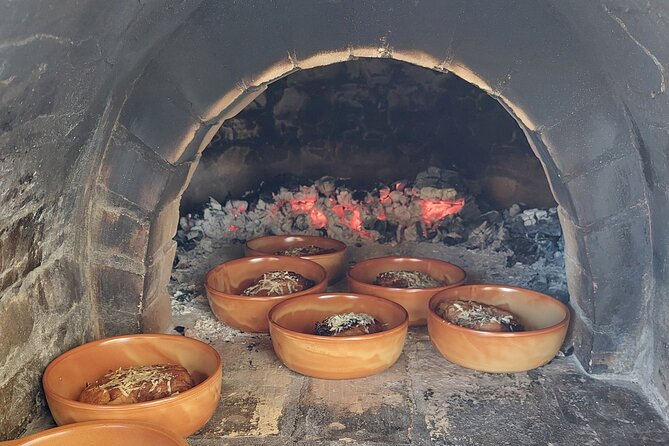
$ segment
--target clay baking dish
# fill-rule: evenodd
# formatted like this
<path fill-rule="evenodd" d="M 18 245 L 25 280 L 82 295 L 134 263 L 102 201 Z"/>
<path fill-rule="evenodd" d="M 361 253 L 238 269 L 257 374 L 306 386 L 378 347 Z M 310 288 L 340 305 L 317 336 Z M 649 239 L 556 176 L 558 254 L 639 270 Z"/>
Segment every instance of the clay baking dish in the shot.
<path fill-rule="evenodd" d="M 526 371 L 545 364 L 555 357 L 565 338 L 570 318 L 569 310 L 566 306 L 553 297 L 537 292 L 521 288 L 499 285 L 467 285 L 442 291 L 435 295 L 429 302 L 428 330 L 431 341 L 437 350 L 448 360 L 464 367 L 481 371 L 501 373 Z M 520 332 L 487 332 L 462 327 L 445 321 L 434 311 L 440 302 L 459 299 L 469 300 L 500 307 L 515 314 L 526 331 Z"/>
<path fill-rule="evenodd" d="M 409 326 L 415 326 L 426 325 L 429 299 L 438 292 L 461 285 L 465 280 L 466 274 L 460 267 L 445 261 L 429 258 L 421 258 L 391 256 L 364 260 L 350 267 L 347 274 L 348 289 L 352 292 L 372 295 L 382 297 L 402 305 L 409 312 Z M 410 270 L 422 272 L 440 281 L 444 282 L 444 286 L 433 288 L 391 288 L 373 284 L 378 274 L 383 272 Z"/>
<path fill-rule="evenodd" d="M 248 332 L 268 332 L 267 316 L 270 309 L 278 303 L 289 298 L 306 294 L 324 292 L 327 287 L 326 272 L 319 264 L 297 257 L 266 256 L 264 257 L 246 257 L 226 262 L 215 267 L 207 273 L 205 280 L 205 286 L 210 306 L 217 318 L 232 327 Z M 241 292 L 264 273 L 271 271 L 290 271 L 298 273 L 315 282 L 314 286 L 305 290 L 281 296 L 242 296 Z"/>
<path fill-rule="evenodd" d="M 89 422 L 76 423 L 51 429 L 19 439 L 0 443 L 3 446 L 70 446 L 74 445 L 137 446 L 188 446 L 187 441 L 163 427 L 150 424 L 126 421 L 91 421 Z"/>
<path fill-rule="evenodd" d="M 47 402 L 54 420 L 60 425 L 93 420 L 123 420 L 145 422 L 157 425 L 185 437 L 200 429 L 212 416 L 220 398 L 222 366 L 221 358 L 213 348 L 198 340 L 178 335 L 141 334 L 113 337 L 88 343 L 75 348 L 54 359 L 47 367 L 42 379 Z M 77 401 L 78 396 L 87 383 L 93 382 L 109 371 L 124 367 L 166 363 L 177 364 L 186 368 L 196 383 L 194 387 L 179 394 L 157 400 L 132 404 L 112 406 L 89 404 Z"/>
<path fill-rule="evenodd" d="M 331 253 L 300 257 L 302 258 L 313 261 L 321 265 L 327 271 L 328 277 L 328 282 L 331 284 L 340 280 L 344 275 L 346 264 L 346 244 L 337 240 L 325 237 L 301 235 L 275 235 L 273 236 L 265 236 L 250 240 L 246 244 L 245 251 L 247 256 L 260 256 L 275 255 L 276 252 L 290 248 L 303 247 L 313 245 L 325 249 L 332 249 L 335 251 Z"/>
<path fill-rule="evenodd" d="M 307 376 L 328 379 L 345 379 L 365 377 L 381 372 L 395 363 L 402 351 L 408 328 L 408 317 L 405 309 L 395 303 L 378 297 L 357 294 L 337 293 L 313 294 L 287 300 L 274 307 L 269 314 L 271 340 L 276 354 L 285 365 L 292 370 Z M 315 324 L 333 315 L 349 312 L 369 314 L 385 325 L 384 331 L 367 335 L 343 337 L 321 336 L 314 334 Z"/>

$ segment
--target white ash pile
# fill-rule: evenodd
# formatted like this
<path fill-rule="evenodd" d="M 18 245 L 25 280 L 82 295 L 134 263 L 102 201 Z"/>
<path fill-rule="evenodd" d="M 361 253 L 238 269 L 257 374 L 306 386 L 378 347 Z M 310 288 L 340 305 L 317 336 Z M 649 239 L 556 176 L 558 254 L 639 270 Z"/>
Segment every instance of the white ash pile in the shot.
<path fill-rule="evenodd" d="M 401 181 L 379 185 L 373 191 L 355 190 L 348 187 L 345 180 L 325 177 L 313 182 L 302 178 L 292 177 L 284 180 L 283 184 L 273 189 L 266 187 L 247 193 L 243 199 L 229 200 L 224 205 L 211 199 L 200 215 L 182 217 L 177 237 L 180 248 L 187 251 L 195 246 L 195 242 L 205 238 L 227 242 L 250 239 L 261 235 L 292 233 L 330 236 L 350 244 L 362 241 L 393 243 L 408 241 L 422 241 L 445 244 L 450 246 L 461 245 L 471 250 L 492 249 L 506 254 L 508 266 L 518 263 L 531 264 L 541 260 L 561 266 L 564 244 L 556 208 L 544 209 L 529 209 L 519 203 L 506 210 L 492 210 L 480 195 L 477 183 L 464 180 L 457 172 L 432 167 L 418 174 L 414 181 Z"/>

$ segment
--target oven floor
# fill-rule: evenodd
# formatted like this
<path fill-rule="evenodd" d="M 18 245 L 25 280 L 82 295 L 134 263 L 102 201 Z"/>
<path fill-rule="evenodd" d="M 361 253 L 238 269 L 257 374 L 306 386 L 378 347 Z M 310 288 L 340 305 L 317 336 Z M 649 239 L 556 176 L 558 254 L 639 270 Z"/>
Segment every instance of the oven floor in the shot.
<path fill-rule="evenodd" d="M 669 444 L 669 428 L 640 392 L 628 384 L 595 379 L 585 374 L 573 356 L 557 358 L 544 367 L 522 374 L 490 374 L 472 371 L 450 363 L 432 347 L 425 328 L 410 329 L 403 353 L 395 365 L 378 375 L 357 380 L 333 381 L 309 378 L 290 371 L 275 357 L 269 335 L 240 333 L 215 320 L 204 297 L 201 282 L 207 269 L 219 262 L 244 255 L 241 245 L 215 245 L 197 247 L 196 252 L 183 256 L 174 271 L 171 289 L 190 289 L 195 297 L 183 304 L 174 302 L 174 323 L 185 327 L 186 335 L 198 337 L 216 347 L 224 361 L 222 400 L 212 420 L 188 440 L 192 446 L 225 445 L 324 445 L 347 444 L 378 445 L 472 445 L 495 444 L 522 445 L 614 445 Z M 443 258 L 461 265 L 468 273 L 470 282 L 500 282 L 525 286 L 535 273 L 530 266 L 501 267 L 504 258 L 491 251 L 485 254 L 427 243 L 392 246 L 376 244 L 350 247 L 349 260 L 395 254 Z M 345 283 L 337 283 L 330 290 L 345 291 Z"/>
<path fill-rule="evenodd" d="M 573 356 L 561 357 L 538 369 L 518 374 L 487 374 L 464 369 L 445 360 L 431 345 L 425 328 L 411 328 L 403 353 L 391 368 L 375 376 L 356 380 L 332 381 L 309 378 L 290 371 L 276 358 L 268 335 L 241 333 L 215 320 L 203 295 L 202 279 L 209 268 L 222 261 L 243 256 L 242 245 L 201 244 L 194 252 L 180 256 L 170 284 L 175 324 L 184 328 L 185 334 L 199 338 L 217 348 L 224 362 L 222 398 L 216 413 L 206 426 L 187 440 L 192 446 L 311 445 L 514 445 L 669 445 L 669 428 L 637 389 L 626 383 L 595 379 L 585 374 Z M 470 282 L 497 282 L 526 286 L 536 272 L 529 266 L 502 267 L 504 258 L 492 252 L 482 253 L 423 243 L 393 246 L 377 245 L 353 247 L 348 251 L 351 260 L 395 254 L 434 257 L 452 261 L 467 269 Z M 46 414 L 31 425 L 28 434 L 51 427 L 54 422 Z M 338 282 L 331 291 L 345 290 L 345 284 Z"/>
<path fill-rule="evenodd" d="M 327 445 L 342 444 L 385 445 L 473 445 L 496 444 L 521 445 L 628 445 L 669 444 L 669 431 L 658 415 L 634 388 L 594 379 L 584 374 L 572 357 L 560 358 L 537 370 L 514 374 L 488 374 L 467 370 L 445 360 L 432 347 L 425 329 L 413 329 L 408 338 L 404 352 L 393 367 L 375 376 L 356 380 L 334 381 L 307 378 L 289 370 L 276 359 L 268 335 L 239 335 L 233 341 L 213 343 L 224 359 L 222 402 L 210 423 L 189 439 L 190 445 Z"/>

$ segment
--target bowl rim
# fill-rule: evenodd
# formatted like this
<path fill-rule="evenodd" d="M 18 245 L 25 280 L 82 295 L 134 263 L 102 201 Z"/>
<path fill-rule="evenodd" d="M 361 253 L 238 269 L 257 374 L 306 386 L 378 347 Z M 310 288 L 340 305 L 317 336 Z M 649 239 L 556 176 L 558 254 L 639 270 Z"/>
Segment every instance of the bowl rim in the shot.
<path fill-rule="evenodd" d="M 268 235 L 253 238 L 245 242 L 245 253 L 249 250 L 262 253 L 267 256 L 276 256 L 275 254 L 266 252 L 261 249 L 255 248 L 250 246 L 253 242 L 265 239 L 286 239 L 292 237 L 299 237 L 315 241 L 325 239 L 332 242 L 336 245 L 335 252 L 302 256 L 287 256 L 287 257 L 307 259 L 322 259 L 328 257 L 340 255 L 347 250 L 347 245 L 341 241 L 333 238 L 321 236 L 296 234 L 290 234 Z"/>
<path fill-rule="evenodd" d="M 243 257 L 229 260 L 216 265 L 207 272 L 204 279 L 204 285 L 207 293 L 213 292 L 218 294 L 217 298 L 245 301 L 250 301 L 265 302 L 280 299 L 284 299 L 287 297 L 297 297 L 308 292 L 317 286 L 322 284 L 324 281 L 327 285 L 328 278 L 326 269 L 321 265 L 311 260 L 302 257 L 266 255 L 267 256 Z M 312 287 L 299 291 L 293 293 L 274 296 L 245 296 L 238 294 L 230 294 L 209 285 L 210 279 L 218 270 L 231 263 L 245 263 L 251 261 L 259 261 L 257 259 L 267 259 L 265 258 L 282 259 L 293 259 L 299 262 L 307 262 L 317 266 L 317 269 L 322 273 L 323 277 L 320 281 L 316 282 Z"/>
<path fill-rule="evenodd" d="M 346 292 L 326 292 L 324 293 L 313 293 L 288 299 L 274 306 L 268 313 L 268 317 L 269 327 L 279 330 L 285 335 L 295 338 L 326 342 L 351 342 L 375 339 L 392 334 L 408 330 L 409 322 L 409 315 L 406 309 L 399 304 L 390 300 L 376 296 L 358 293 Z M 404 316 L 402 322 L 395 327 L 380 332 L 362 335 L 337 337 L 333 336 L 324 336 L 292 330 L 284 326 L 273 320 L 274 313 L 281 307 L 288 306 L 295 303 L 293 301 L 314 296 L 336 299 L 338 297 L 354 296 L 356 298 L 369 299 L 386 302 L 396 309 L 401 311 Z"/>
<path fill-rule="evenodd" d="M 365 259 L 348 267 L 346 274 L 347 279 L 353 282 L 371 287 L 374 289 L 380 289 L 414 293 L 419 292 L 423 290 L 436 292 L 456 287 L 463 285 L 467 278 L 467 274 L 465 270 L 458 265 L 444 260 L 426 257 L 398 256 L 394 256 L 385 256 Z M 454 269 L 462 274 L 462 279 L 440 287 L 420 288 L 409 288 L 387 287 L 359 280 L 351 276 L 351 271 L 367 262 L 375 261 L 388 260 L 390 259 L 397 260 L 417 260 L 427 262 L 434 262 L 448 265 L 454 267 Z"/>
<path fill-rule="evenodd" d="M 125 412 L 151 408 L 157 406 L 170 405 L 188 397 L 207 391 L 206 387 L 212 382 L 221 378 L 222 370 L 222 359 L 214 348 L 200 340 L 180 335 L 162 334 L 131 334 L 105 338 L 82 344 L 63 353 L 50 362 L 43 373 L 42 380 L 45 396 L 66 405 L 86 410 L 103 410 L 111 412 Z M 178 394 L 150 401 L 113 406 L 85 403 L 65 397 L 56 392 L 47 381 L 54 368 L 69 357 L 86 350 L 94 349 L 105 343 L 113 343 L 142 338 L 141 339 L 173 340 L 178 339 L 199 344 L 204 347 L 216 361 L 216 372 L 191 388 Z"/>
<path fill-rule="evenodd" d="M 152 423 L 134 420 L 112 419 L 106 420 L 93 420 L 70 423 L 41 431 L 15 440 L 11 440 L 8 444 L 14 444 L 19 445 L 31 442 L 38 439 L 46 439 L 52 436 L 58 436 L 65 432 L 74 431 L 84 429 L 93 429 L 111 427 L 138 427 L 144 430 L 156 432 L 171 440 L 175 440 L 173 444 L 183 446 L 188 446 L 187 441 L 182 437 L 174 432 L 170 429 Z"/>
<path fill-rule="evenodd" d="M 428 321 L 432 319 L 450 328 L 463 333 L 469 333 L 473 335 L 486 337 L 509 338 L 537 336 L 563 330 L 567 328 L 571 315 L 568 307 L 557 299 L 547 294 L 521 287 L 496 284 L 471 284 L 458 287 L 454 287 L 453 290 L 465 287 L 470 288 L 486 288 L 509 289 L 535 295 L 543 299 L 549 299 L 565 312 L 565 316 L 557 323 L 545 328 L 534 330 L 529 330 L 518 332 L 493 332 L 463 327 L 447 321 L 437 314 L 434 309 L 435 303 L 443 297 L 440 292 L 431 297 L 428 304 Z M 451 292 L 451 288 L 443 291 Z"/>

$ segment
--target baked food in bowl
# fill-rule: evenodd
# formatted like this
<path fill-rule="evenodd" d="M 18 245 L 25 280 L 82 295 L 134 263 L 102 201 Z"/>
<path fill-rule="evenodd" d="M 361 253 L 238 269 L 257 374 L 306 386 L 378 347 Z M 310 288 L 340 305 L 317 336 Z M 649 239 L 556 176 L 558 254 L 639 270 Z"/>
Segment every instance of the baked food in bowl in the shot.
<path fill-rule="evenodd" d="M 341 279 L 344 275 L 346 263 L 346 244 L 337 240 L 325 237 L 301 235 L 275 235 L 259 237 L 248 241 L 245 247 L 246 256 L 287 256 L 300 257 L 317 263 L 325 268 L 328 276 L 328 283 L 332 284 Z"/>
<path fill-rule="evenodd" d="M 181 393 L 193 387 L 194 381 L 190 374 L 184 367 L 173 364 L 152 364 L 139 366 L 123 367 L 108 372 L 92 383 L 88 383 L 78 397 L 78 401 L 91 404 L 110 405 L 132 404 L 160 399 Z"/>
<path fill-rule="evenodd" d="M 198 340 L 178 335 L 141 334 L 115 337 L 87 343 L 66 352 L 55 359 L 47 366 L 42 379 L 46 399 L 54 420 L 60 425 L 93 420 L 124 420 L 151 423 L 165 428 L 185 437 L 200 429 L 212 416 L 220 398 L 222 366 L 221 358 L 213 348 Z M 176 364 L 186 369 L 193 380 L 194 387 L 177 394 L 150 401 L 116 405 L 93 404 L 77 401 L 80 395 L 87 385 L 94 382 L 110 371 L 136 366 L 146 366 L 155 364 Z"/>
<path fill-rule="evenodd" d="M 270 333 L 275 352 L 280 360 L 291 370 L 312 377 L 328 379 L 343 379 L 358 378 L 379 373 L 395 363 L 402 351 L 408 328 L 408 316 L 405 309 L 396 303 L 375 296 L 347 293 L 323 293 L 306 295 L 284 301 L 273 308 L 269 313 Z M 340 336 L 317 334 L 319 324 L 327 323 L 328 319 L 338 317 L 342 319 L 331 325 L 345 329 L 360 328 L 360 320 L 370 321 L 361 314 L 374 319 L 370 325 L 378 325 L 379 331 L 364 333 L 351 333 L 347 336 Z M 349 324 L 353 319 L 357 321 L 353 324 Z"/>
<path fill-rule="evenodd" d="M 501 285 L 467 285 L 442 291 L 431 298 L 429 303 L 428 330 L 432 344 L 446 359 L 462 366 L 480 371 L 504 373 L 526 371 L 540 366 L 552 360 L 563 343 L 567 330 L 570 316 L 568 308 L 558 300 L 545 294 L 521 288 Z M 490 326 L 471 328 L 444 319 L 444 305 L 463 301 L 480 303 L 503 311 L 502 316 L 512 314 L 523 331 L 492 331 Z"/>
<path fill-rule="evenodd" d="M 217 318 L 232 327 L 248 332 L 268 332 L 267 316 L 270 309 L 278 303 L 289 298 L 311 293 L 325 292 L 327 285 L 326 271 L 319 264 L 297 257 L 263 256 L 265 257 L 246 257 L 229 261 L 218 265 L 208 272 L 205 279 L 205 286 L 210 307 Z"/>
<path fill-rule="evenodd" d="M 461 285 L 466 277 L 465 272 L 459 267 L 451 263 L 437 259 L 391 256 L 364 260 L 350 267 L 347 274 L 348 289 L 353 292 L 378 296 L 400 304 L 408 311 L 410 326 L 426 325 L 429 299 L 436 293 L 443 290 Z"/>
<path fill-rule="evenodd" d="M 94 421 L 75 423 L 50 429 L 25 437 L 15 440 L 0 443 L 5 446 L 67 446 L 71 445 L 140 446 L 189 446 L 185 440 L 171 431 L 163 427 L 145 423 L 126 421 Z"/>

